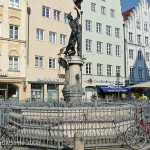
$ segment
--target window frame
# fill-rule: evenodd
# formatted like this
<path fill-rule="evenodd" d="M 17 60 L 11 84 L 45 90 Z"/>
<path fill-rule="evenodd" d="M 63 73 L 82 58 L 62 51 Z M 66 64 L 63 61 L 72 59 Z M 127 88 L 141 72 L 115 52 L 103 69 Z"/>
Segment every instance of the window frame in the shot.
<path fill-rule="evenodd" d="M 46 30 L 42 29 L 36 28 L 36 40 L 40 41 L 44 41 L 45 31 Z M 41 33 L 42 33 L 42 34 L 41 35 Z M 41 38 L 41 36 L 42 36 L 42 37 Z"/>
<path fill-rule="evenodd" d="M 9 68 L 7 69 L 12 70 L 19 70 L 19 57 L 17 56 L 9 56 Z M 12 64 L 11 62 L 12 68 L 10 68 L 10 67 L 10 58 L 12 58 Z M 15 59 L 17 59 L 17 68 L 15 68 Z"/>
<path fill-rule="evenodd" d="M 86 31 L 92 31 L 92 21 L 88 20 L 87 19 L 85 24 L 86 26 Z"/>
<path fill-rule="evenodd" d="M 10 39 L 19 39 L 19 26 L 11 24 L 9 24 L 9 36 Z M 12 31 L 12 38 L 11 35 L 11 31 L 10 30 L 13 30 Z M 11 26 L 13 28 L 11 29 L 10 28 Z M 17 29 L 18 30 L 15 29 L 16 27 Z M 17 31 L 17 35 L 16 33 Z"/>
<path fill-rule="evenodd" d="M 97 75 L 103 75 L 103 64 L 97 63 Z"/>
<path fill-rule="evenodd" d="M 97 41 L 97 53 L 103 53 L 103 43 L 101 41 Z"/>
<path fill-rule="evenodd" d="M 112 53 L 112 44 L 108 43 L 107 44 L 107 55 L 111 55 Z"/>
<path fill-rule="evenodd" d="M 66 38 L 67 36 L 63 34 L 60 34 L 60 45 L 66 45 Z"/>
<path fill-rule="evenodd" d="M 42 16 L 46 18 L 50 18 L 50 7 L 44 6 L 43 4 L 42 9 Z M 49 10 L 48 17 L 47 14 L 47 10 Z M 43 15 L 43 13 L 44 13 L 44 14 Z"/>
<path fill-rule="evenodd" d="M 86 63 L 86 74 L 92 74 L 92 64 L 93 63 L 90 62 Z"/>
<path fill-rule="evenodd" d="M 57 42 L 57 33 L 52 31 L 49 31 L 49 42 L 52 44 L 56 44 Z"/>
<path fill-rule="evenodd" d="M 36 67 L 36 68 L 44 68 L 44 56 L 38 56 L 38 55 L 35 55 L 35 64 L 34 64 L 34 67 Z M 39 58 L 37 59 L 38 61 L 36 62 L 36 58 Z M 40 61 L 42 61 L 42 63 Z M 37 63 L 37 65 L 36 64 Z M 42 58 L 42 59 L 41 58 Z M 41 60 L 40 59 L 41 59 Z M 40 63 L 41 63 L 41 64 Z M 41 64 L 42 64 L 42 65 Z"/>
<path fill-rule="evenodd" d="M 20 0 L 9 0 L 9 7 L 16 8 L 16 9 L 19 9 L 20 6 Z M 18 3 L 16 1 L 18 1 Z M 18 4 L 16 5 L 16 4 Z"/>
<path fill-rule="evenodd" d="M 107 76 L 112 76 L 112 65 L 107 65 Z"/>
<path fill-rule="evenodd" d="M 56 69 L 56 58 L 49 57 L 49 69 Z M 50 65 L 50 61 L 51 63 L 51 68 Z"/>
<path fill-rule="evenodd" d="M 61 21 L 61 11 L 54 9 L 54 20 L 57 21 Z"/>
<path fill-rule="evenodd" d="M 86 52 L 91 52 L 92 50 L 92 40 L 88 39 L 86 39 Z"/>

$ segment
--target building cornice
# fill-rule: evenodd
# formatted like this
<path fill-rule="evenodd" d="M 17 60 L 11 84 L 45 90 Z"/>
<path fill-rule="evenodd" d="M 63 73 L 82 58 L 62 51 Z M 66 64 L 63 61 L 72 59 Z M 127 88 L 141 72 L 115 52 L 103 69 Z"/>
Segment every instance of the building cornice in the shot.
<path fill-rule="evenodd" d="M 13 39 L 2 37 L 0 37 L 0 40 L 10 41 L 20 43 L 26 43 L 26 41 L 25 40 Z"/>

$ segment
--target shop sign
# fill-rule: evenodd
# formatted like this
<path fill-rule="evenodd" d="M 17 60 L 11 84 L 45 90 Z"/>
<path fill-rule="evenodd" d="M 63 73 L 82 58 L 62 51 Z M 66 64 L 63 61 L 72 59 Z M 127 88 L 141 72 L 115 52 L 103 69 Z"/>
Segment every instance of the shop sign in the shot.
<path fill-rule="evenodd" d="M 45 82 L 56 83 L 60 83 L 65 84 L 65 79 L 58 78 L 44 77 L 37 77 L 37 81 L 41 82 Z"/>
<path fill-rule="evenodd" d="M 0 77 L 7 77 L 7 74 L 5 73 L 0 71 Z"/>
<path fill-rule="evenodd" d="M 101 80 L 93 79 L 89 78 L 89 79 L 84 82 L 86 82 L 90 84 L 95 83 L 103 83 L 116 84 L 118 82 L 116 81 L 105 80 Z M 121 86 L 123 83 L 124 82 L 120 82 Z"/>

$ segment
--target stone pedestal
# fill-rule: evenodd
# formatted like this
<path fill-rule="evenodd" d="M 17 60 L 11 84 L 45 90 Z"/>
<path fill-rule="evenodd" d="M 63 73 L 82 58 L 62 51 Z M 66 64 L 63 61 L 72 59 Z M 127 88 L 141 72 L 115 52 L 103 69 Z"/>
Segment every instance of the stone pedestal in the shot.
<path fill-rule="evenodd" d="M 69 56 L 65 58 L 67 62 L 69 67 L 68 68 L 66 71 L 65 76 L 66 84 L 63 89 L 62 92 L 63 92 L 64 100 L 68 102 L 79 103 L 80 103 L 82 99 L 83 89 L 81 85 L 81 78 L 82 80 L 81 75 L 81 68 L 83 64 L 83 60 L 78 56 Z"/>

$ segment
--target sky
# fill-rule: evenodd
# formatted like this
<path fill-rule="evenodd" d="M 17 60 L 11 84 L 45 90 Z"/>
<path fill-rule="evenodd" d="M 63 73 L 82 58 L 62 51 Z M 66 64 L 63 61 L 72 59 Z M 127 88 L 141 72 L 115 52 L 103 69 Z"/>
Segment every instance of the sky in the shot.
<path fill-rule="evenodd" d="M 135 6 L 139 0 L 121 0 L 122 12 L 123 12 Z M 149 0 L 149 4 L 150 4 L 150 0 Z"/>

